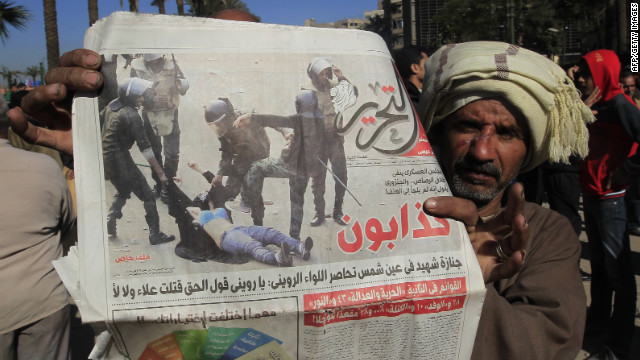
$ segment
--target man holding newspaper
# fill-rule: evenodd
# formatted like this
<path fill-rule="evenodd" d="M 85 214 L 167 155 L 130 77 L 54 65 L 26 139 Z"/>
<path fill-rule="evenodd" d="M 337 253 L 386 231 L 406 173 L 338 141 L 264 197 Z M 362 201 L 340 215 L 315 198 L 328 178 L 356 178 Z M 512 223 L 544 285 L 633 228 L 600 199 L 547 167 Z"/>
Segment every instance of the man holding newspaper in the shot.
<path fill-rule="evenodd" d="M 444 46 L 426 64 L 427 77 L 419 111 L 454 196 L 426 199 L 423 210 L 435 216 L 455 218 L 465 223 L 485 281 L 487 289 L 472 359 L 571 359 L 580 348 L 584 326 L 586 301 L 577 265 L 580 250 L 577 237 L 566 219 L 548 210 L 525 202 L 521 184 L 511 184 L 518 172 L 528 170 L 547 160 L 564 161 L 572 154 L 585 155 L 587 150 L 587 131 L 584 124 L 592 119 L 591 113 L 580 100 L 578 93 L 561 68 L 538 54 L 508 44 L 491 42 L 472 42 Z M 60 111 L 74 90 L 95 91 L 101 87 L 100 58 L 92 51 L 80 49 L 64 54 L 60 62 L 63 67 L 50 70 L 46 77 L 47 85 L 36 88 L 24 100 L 21 106 L 10 113 L 15 131 L 33 142 L 72 152 L 69 112 Z M 47 129 L 37 128 L 26 122 L 25 112 L 47 125 Z M 502 206 L 503 197 L 508 198 L 506 206 Z"/>

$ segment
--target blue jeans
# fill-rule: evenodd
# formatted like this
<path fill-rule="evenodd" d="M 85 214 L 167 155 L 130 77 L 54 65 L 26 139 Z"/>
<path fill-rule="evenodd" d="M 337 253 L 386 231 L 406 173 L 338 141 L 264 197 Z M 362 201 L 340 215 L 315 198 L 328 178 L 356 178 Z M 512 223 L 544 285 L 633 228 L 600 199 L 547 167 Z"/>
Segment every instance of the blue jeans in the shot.
<path fill-rule="evenodd" d="M 276 265 L 277 263 L 275 256 L 277 251 L 266 248 L 267 245 L 275 245 L 279 247 L 284 243 L 288 243 L 289 247 L 298 255 L 302 255 L 300 241 L 290 237 L 277 230 L 269 227 L 259 226 L 238 226 L 227 231 L 222 238 L 222 250 L 233 254 L 248 255 L 254 259 L 262 263 Z"/>
<path fill-rule="evenodd" d="M 609 199 L 592 199 L 584 197 L 584 211 L 586 231 L 588 237 L 592 272 L 591 295 L 592 301 L 587 313 L 587 331 L 602 330 L 608 333 L 607 345 L 618 355 L 625 358 L 628 354 L 634 327 L 636 296 L 636 286 L 633 270 L 624 197 Z"/>

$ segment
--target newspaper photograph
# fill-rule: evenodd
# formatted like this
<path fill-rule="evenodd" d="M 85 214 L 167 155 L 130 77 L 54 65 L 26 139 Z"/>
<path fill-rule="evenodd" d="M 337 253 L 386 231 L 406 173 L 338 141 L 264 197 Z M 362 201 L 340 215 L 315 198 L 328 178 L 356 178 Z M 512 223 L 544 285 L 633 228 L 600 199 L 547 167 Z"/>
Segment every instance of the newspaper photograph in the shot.
<path fill-rule="evenodd" d="M 422 203 L 429 197 L 451 194 L 384 42 L 375 34 L 365 31 L 324 29 L 117 12 L 93 25 L 85 35 L 85 47 L 102 54 L 105 86 L 99 96 L 76 96 L 73 113 L 76 180 L 78 196 L 79 242 L 76 256 L 79 279 L 66 281 L 86 322 L 106 323 L 114 344 L 104 349 L 106 358 L 147 359 L 324 359 L 328 358 L 469 359 L 484 297 L 484 282 L 464 227 L 455 220 L 431 217 L 422 211 Z"/>

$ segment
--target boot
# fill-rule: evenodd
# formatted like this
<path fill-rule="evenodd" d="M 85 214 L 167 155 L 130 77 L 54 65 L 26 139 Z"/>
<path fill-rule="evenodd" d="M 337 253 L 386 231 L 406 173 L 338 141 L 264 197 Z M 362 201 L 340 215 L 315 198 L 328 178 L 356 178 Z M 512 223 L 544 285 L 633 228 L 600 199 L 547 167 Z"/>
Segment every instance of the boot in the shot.
<path fill-rule="evenodd" d="M 313 241 L 311 237 L 307 237 L 304 242 L 303 242 L 299 244 L 300 248 L 300 253 L 302 256 L 303 260 L 308 261 L 310 258 L 310 252 L 313 246 Z"/>
<path fill-rule="evenodd" d="M 317 227 L 323 224 L 324 222 L 325 217 L 324 214 L 318 213 L 317 212 L 315 216 L 310 223 L 310 226 L 313 227 Z"/>
<path fill-rule="evenodd" d="M 176 237 L 173 235 L 168 235 L 160 231 L 152 231 L 149 236 L 149 240 L 151 245 L 156 245 L 165 243 L 173 241 Z"/>
<path fill-rule="evenodd" d="M 169 204 L 170 200 L 169 191 L 167 186 L 162 186 L 160 193 L 160 198 L 161 202 L 167 205 Z"/>
<path fill-rule="evenodd" d="M 126 202 L 127 199 L 120 196 L 116 195 L 112 204 L 109 210 L 109 214 L 107 216 L 107 232 L 109 236 L 117 236 L 117 230 L 116 221 L 123 216 L 121 211 Z"/>
<path fill-rule="evenodd" d="M 293 261 L 291 256 L 290 255 L 290 248 L 288 244 L 286 243 L 282 243 L 280 251 L 277 252 L 275 256 L 277 262 L 279 266 L 284 267 L 290 267 L 293 265 Z"/>
<path fill-rule="evenodd" d="M 113 237 L 117 236 L 117 231 L 116 220 L 122 216 L 118 217 L 117 217 L 111 213 L 107 216 L 107 232 L 109 236 L 113 236 Z"/>
<path fill-rule="evenodd" d="M 342 219 L 344 215 L 343 214 L 341 209 L 334 209 L 333 216 L 332 216 L 335 223 L 336 223 L 342 226 L 346 226 L 347 225 Z"/>

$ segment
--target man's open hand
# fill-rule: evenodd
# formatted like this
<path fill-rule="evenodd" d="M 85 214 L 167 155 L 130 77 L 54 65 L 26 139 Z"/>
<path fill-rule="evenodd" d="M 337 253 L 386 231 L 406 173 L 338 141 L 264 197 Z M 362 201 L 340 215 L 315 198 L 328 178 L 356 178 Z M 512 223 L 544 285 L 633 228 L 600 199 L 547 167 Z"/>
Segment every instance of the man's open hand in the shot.
<path fill-rule="evenodd" d="M 472 201 L 454 197 L 434 197 L 425 201 L 423 208 L 428 213 L 433 216 L 452 218 L 464 223 L 481 268 L 485 283 L 488 283 L 511 277 L 521 269 L 524 263 L 526 253 L 524 249 L 527 245 L 529 234 L 528 224 L 524 215 L 523 210 L 525 201 L 521 184 L 515 183 L 509 191 L 507 207 L 496 216 L 485 222 L 481 220 L 477 208 Z M 504 251 L 509 257 L 503 261 L 498 255 L 496 249 L 499 243 Z"/>
<path fill-rule="evenodd" d="M 28 141 L 32 143 L 49 147 L 71 154 L 73 151 L 71 129 L 71 105 L 74 91 L 97 91 L 103 86 L 103 78 L 98 70 L 101 65 L 101 59 L 99 55 L 91 50 L 78 49 L 63 54 L 60 60 L 60 67 L 49 70 L 45 76 L 46 85 L 38 86 L 23 98 L 21 106 L 13 109 L 8 113 L 13 131 Z M 46 126 L 46 128 L 33 125 L 28 120 L 29 116 Z"/>

